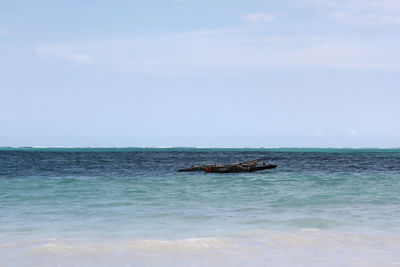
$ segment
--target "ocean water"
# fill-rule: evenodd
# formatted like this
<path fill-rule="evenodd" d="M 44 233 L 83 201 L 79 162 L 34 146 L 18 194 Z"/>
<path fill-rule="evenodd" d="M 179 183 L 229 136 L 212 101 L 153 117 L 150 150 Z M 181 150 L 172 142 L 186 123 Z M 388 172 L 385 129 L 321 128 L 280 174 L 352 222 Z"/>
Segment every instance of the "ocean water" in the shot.
<path fill-rule="evenodd" d="M 0 148 L 0 266 L 260 266 L 400 266 L 400 149 L 233 149 L 153 148 Z M 277 169 L 251 173 L 215 174 L 198 172 L 178 174 L 177 169 L 193 165 L 244 161 L 256 158 L 278 165 Z"/>

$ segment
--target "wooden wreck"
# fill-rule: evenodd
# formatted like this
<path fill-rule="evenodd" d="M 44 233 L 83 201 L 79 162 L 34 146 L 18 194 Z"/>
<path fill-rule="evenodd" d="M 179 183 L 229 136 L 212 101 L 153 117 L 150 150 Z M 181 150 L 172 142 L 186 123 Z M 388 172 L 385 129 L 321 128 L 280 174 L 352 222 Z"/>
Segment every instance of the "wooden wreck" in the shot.
<path fill-rule="evenodd" d="M 259 163 L 260 159 L 244 162 L 239 162 L 231 164 L 217 164 L 209 165 L 193 166 L 183 169 L 178 170 L 178 172 L 185 172 L 202 171 L 214 173 L 220 173 L 243 172 L 251 172 L 263 170 L 268 169 L 272 169 L 277 167 L 277 165 L 263 163 Z"/>

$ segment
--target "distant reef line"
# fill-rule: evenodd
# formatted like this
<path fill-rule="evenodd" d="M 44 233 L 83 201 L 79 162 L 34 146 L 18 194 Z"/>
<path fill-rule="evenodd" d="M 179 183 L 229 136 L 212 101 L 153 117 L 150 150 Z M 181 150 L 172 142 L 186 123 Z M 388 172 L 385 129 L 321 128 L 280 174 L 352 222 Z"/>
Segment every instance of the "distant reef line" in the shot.
<path fill-rule="evenodd" d="M 108 147 L 86 146 L 1 146 L 0 151 L 90 151 L 98 151 L 102 152 L 109 151 L 261 151 L 271 151 L 294 152 L 348 152 L 352 151 L 357 152 L 380 151 L 391 151 L 395 152 L 400 150 L 400 148 L 380 147 L 202 147 L 158 146 L 128 147 L 112 146 Z"/>

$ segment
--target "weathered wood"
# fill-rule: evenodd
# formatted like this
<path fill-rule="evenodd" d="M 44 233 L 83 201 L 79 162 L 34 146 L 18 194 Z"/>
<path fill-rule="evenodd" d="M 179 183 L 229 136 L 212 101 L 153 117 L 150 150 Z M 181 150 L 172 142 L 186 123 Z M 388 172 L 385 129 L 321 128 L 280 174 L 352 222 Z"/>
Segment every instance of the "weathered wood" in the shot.
<path fill-rule="evenodd" d="M 178 170 L 178 172 L 186 172 L 201 171 L 217 173 L 243 172 L 250 172 L 268 169 L 276 168 L 277 166 L 278 165 L 268 164 L 264 164 L 266 163 L 259 164 L 260 159 L 250 160 L 252 161 L 243 162 L 239 162 L 231 164 L 217 164 L 209 165 L 193 166 L 183 169 Z"/>
<path fill-rule="evenodd" d="M 201 166 L 193 166 L 186 168 L 177 170 L 179 171 L 177 172 L 189 172 L 200 171 L 204 171 L 207 166 L 215 166 L 213 165 L 205 165 Z"/>
<path fill-rule="evenodd" d="M 224 166 L 217 166 L 209 167 L 205 168 L 205 172 L 220 173 L 240 172 L 251 172 L 275 168 L 277 167 L 277 165 L 269 164 L 262 164 L 258 165 L 254 164 L 255 165 L 244 165 Z"/>

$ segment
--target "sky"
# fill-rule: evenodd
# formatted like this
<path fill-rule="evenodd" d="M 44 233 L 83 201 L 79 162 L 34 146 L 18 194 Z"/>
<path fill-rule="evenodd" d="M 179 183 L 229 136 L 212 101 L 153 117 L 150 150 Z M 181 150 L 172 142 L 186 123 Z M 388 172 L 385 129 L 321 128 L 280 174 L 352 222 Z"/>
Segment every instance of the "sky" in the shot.
<path fill-rule="evenodd" d="M 212 1 L 178 0 L 114 1 L 40 0 L 34 1 L 0 0 L 0 146 L 88 146 L 111 147 L 172 146 L 207 147 L 400 147 L 400 0 L 229 0 Z"/>

